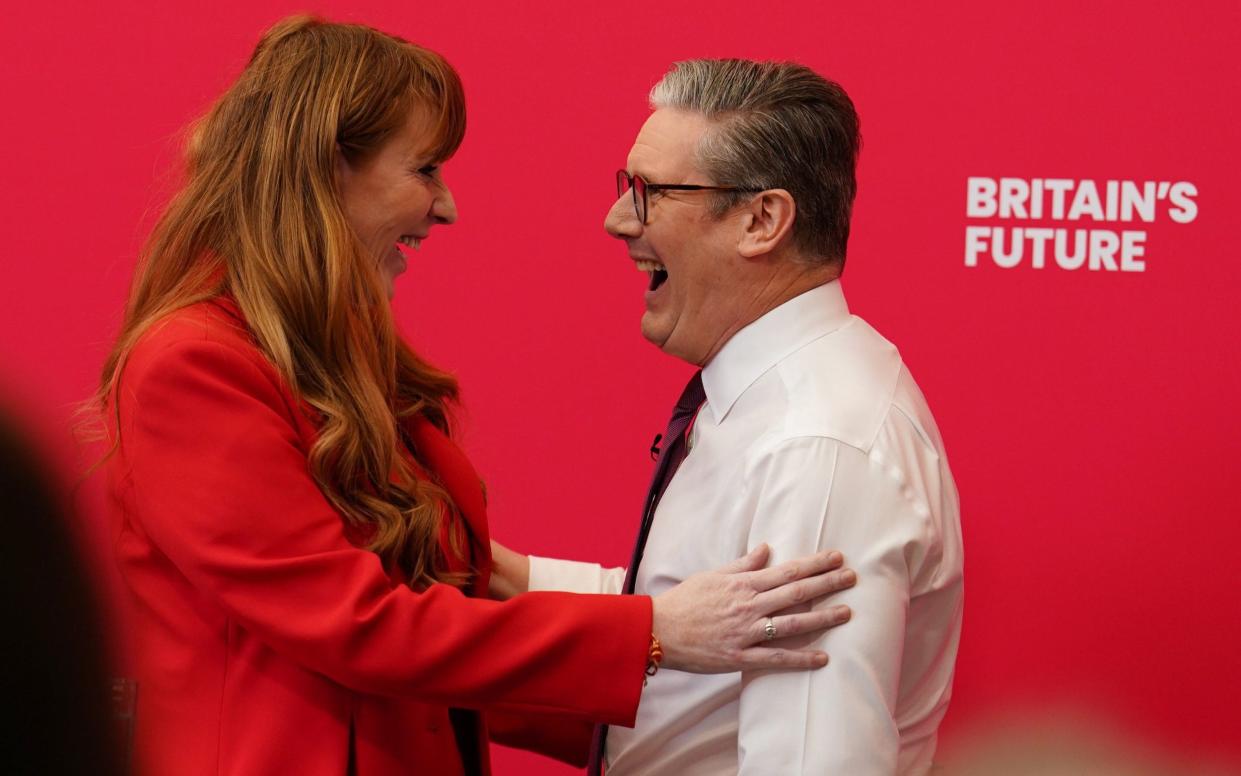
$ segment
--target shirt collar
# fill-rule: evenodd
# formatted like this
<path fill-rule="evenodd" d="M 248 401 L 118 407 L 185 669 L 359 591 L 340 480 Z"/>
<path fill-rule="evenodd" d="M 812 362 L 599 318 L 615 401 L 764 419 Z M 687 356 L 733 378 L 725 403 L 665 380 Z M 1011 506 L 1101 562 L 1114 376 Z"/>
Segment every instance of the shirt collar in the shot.
<path fill-rule="evenodd" d="M 760 377 L 781 361 L 810 342 L 838 329 L 850 319 L 850 314 L 838 279 L 807 291 L 771 310 L 736 333 L 704 368 L 702 376 L 707 399 L 705 408 L 716 425 L 723 420 L 742 393 Z"/>

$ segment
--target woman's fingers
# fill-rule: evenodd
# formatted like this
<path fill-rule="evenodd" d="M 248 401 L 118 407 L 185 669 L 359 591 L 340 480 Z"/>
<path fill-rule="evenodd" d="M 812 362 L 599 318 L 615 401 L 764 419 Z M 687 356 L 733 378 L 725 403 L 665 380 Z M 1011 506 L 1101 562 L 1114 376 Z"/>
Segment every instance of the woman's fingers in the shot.
<path fill-rule="evenodd" d="M 828 655 L 821 651 L 792 650 L 780 648 L 756 646 L 741 650 L 739 661 L 740 665 L 739 670 L 748 671 L 770 669 L 811 669 L 823 667 L 828 664 Z"/>
<path fill-rule="evenodd" d="M 848 606 L 838 605 L 814 611 L 766 617 L 757 622 L 754 627 L 753 641 L 759 643 L 830 629 L 849 621 L 852 613 Z"/>
<path fill-rule="evenodd" d="M 740 654 L 741 671 L 777 669 L 793 670 L 821 668 L 829 662 L 828 655 L 824 651 L 800 648 L 793 649 L 770 645 L 766 642 L 778 643 L 779 639 L 825 630 L 845 623 L 851 618 L 851 610 L 846 606 L 833 606 L 822 610 L 763 618 L 754 628 L 759 644 L 742 650 Z"/>
<path fill-rule="evenodd" d="M 821 597 L 847 589 L 856 584 L 856 573 L 851 569 L 836 569 L 796 580 L 760 593 L 756 597 L 754 602 L 759 611 L 760 616 L 775 613 L 796 605 L 809 603 Z"/>
<path fill-rule="evenodd" d="M 756 592 L 763 592 L 791 582 L 835 569 L 842 565 L 844 559 L 839 551 L 824 551 L 753 572 L 748 575 L 748 580 Z"/>
<path fill-rule="evenodd" d="M 754 571 L 762 569 L 768 561 L 770 553 L 770 548 L 766 543 L 762 543 L 745 555 L 740 557 L 717 569 L 719 573 L 731 574 Z"/>

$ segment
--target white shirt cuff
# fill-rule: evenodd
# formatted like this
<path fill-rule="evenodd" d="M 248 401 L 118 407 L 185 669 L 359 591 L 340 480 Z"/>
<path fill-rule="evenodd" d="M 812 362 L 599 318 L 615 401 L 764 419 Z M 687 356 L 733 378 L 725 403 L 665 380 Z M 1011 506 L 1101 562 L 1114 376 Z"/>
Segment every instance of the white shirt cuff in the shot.
<path fill-rule="evenodd" d="M 610 594 L 620 594 L 625 574 L 625 568 L 605 568 L 598 564 L 556 559 L 544 558 L 531 555 L 529 573 L 529 591 L 561 591 L 579 593 Z"/>

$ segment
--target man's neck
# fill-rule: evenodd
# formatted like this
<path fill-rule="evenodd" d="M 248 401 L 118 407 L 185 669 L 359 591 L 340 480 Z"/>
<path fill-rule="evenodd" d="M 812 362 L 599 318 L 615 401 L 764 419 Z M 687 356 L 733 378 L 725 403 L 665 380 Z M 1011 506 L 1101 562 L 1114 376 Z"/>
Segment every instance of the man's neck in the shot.
<path fill-rule="evenodd" d="M 756 287 L 752 298 L 732 325 L 725 329 L 713 344 L 706 356 L 698 365 L 705 368 L 736 333 L 778 307 L 808 291 L 837 279 L 840 275 L 839 265 L 834 262 L 827 265 L 816 264 L 788 263 L 779 271 L 772 274 L 763 285 Z"/>

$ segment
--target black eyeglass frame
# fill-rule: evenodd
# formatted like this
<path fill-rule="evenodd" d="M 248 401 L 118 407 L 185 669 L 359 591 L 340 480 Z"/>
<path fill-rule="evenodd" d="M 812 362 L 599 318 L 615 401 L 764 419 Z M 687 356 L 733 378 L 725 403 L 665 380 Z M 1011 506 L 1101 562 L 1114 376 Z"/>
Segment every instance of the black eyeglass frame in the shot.
<path fill-rule="evenodd" d="M 622 197 L 627 190 L 631 192 L 637 217 L 641 224 L 646 225 L 649 211 L 648 191 L 720 191 L 746 193 L 758 193 L 767 189 L 726 186 L 719 186 L 684 184 L 667 184 L 651 183 L 640 175 L 630 175 L 625 169 L 618 169 L 616 175 L 617 197 Z M 641 195 L 637 192 L 641 187 Z"/>

